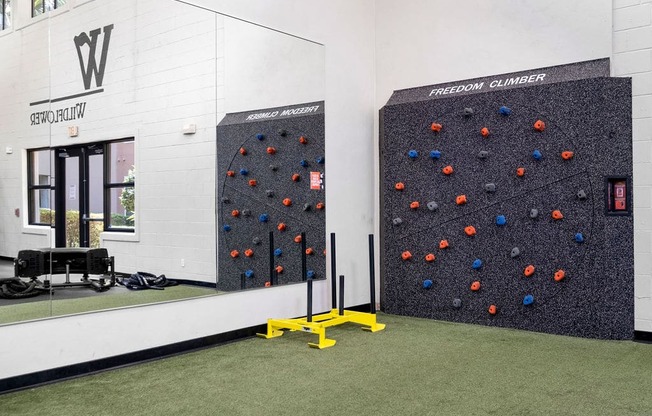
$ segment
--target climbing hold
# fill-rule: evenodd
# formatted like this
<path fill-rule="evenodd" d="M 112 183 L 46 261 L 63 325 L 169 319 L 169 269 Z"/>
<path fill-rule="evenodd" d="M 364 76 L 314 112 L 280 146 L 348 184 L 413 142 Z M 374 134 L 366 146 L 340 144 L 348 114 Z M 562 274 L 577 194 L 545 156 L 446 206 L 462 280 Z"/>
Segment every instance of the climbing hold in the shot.
<path fill-rule="evenodd" d="M 325 157 L 323 156 L 316 158 L 316 163 L 320 164 L 324 164 L 325 162 Z"/>
<path fill-rule="evenodd" d="M 532 265 L 528 265 L 524 270 L 524 275 L 527 277 L 529 277 L 533 275 L 535 271 L 535 267 Z"/>
<path fill-rule="evenodd" d="M 434 201 L 429 201 L 427 204 L 427 208 L 431 211 L 436 211 L 438 208 L 438 204 Z"/>
<path fill-rule="evenodd" d="M 466 235 L 470 236 L 474 236 L 476 235 L 476 231 L 475 227 L 471 226 L 468 226 L 464 228 Z"/>
<path fill-rule="evenodd" d="M 554 210 L 552 213 L 552 218 L 556 220 L 558 220 L 563 219 L 563 215 L 560 210 Z"/>
<path fill-rule="evenodd" d="M 578 243 L 583 243 L 584 241 L 584 237 L 582 233 L 576 233 L 575 236 L 575 241 Z"/>
<path fill-rule="evenodd" d="M 562 159 L 567 160 L 569 160 L 573 158 L 574 154 L 574 152 L 570 151 L 563 151 L 561 154 Z"/>
<path fill-rule="evenodd" d="M 511 251 L 510 256 L 513 258 L 518 257 L 520 254 L 520 249 L 518 247 L 514 247 Z"/>
<path fill-rule="evenodd" d="M 482 260 L 478 258 L 477 258 L 473 261 L 472 266 L 472 268 L 476 270 L 481 268 L 483 264 Z"/>
<path fill-rule="evenodd" d="M 312 270 L 308 270 L 306 274 L 306 277 L 309 279 L 313 279 L 315 276 L 315 272 Z"/>
<path fill-rule="evenodd" d="M 525 174 L 525 168 L 521 167 L 518 167 L 516 171 L 516 175 L 519 177 L 523 177 Z"/>
<path fill-rule="evenodd" d="M 229 177 L 233 177 L 235 176 L 235 172 L 231 170 L 227 171 L 227 176 Z"/>
<path fill-rule="evenodd" d="M 402 260 L 406 261 L 411 259 L 412 258 L 412 254 L 408 251 L 404 251 L 401 255 Z"/>
<path fill-rule="evenodd" d="M 272 155 L 276 154 L 276 150 L 275 148 L 270 146 L 271 147 L 267 147 L 266 152 L 271 155 Z"/>
<path fill-rule="evenodd" d="M 240 215 L 240 211 L 236 209 L 235 209 L 231 211 L 231 215 L 234 217 L 238 217 Z"/>
<path fill-rule="evenodd" d="M 533 304 L 534 300 L 534 299 L 533 295 L 527 294 L 523 299 L 523 305 L 527 306 Z"/>
<path fill-rule="evenodd" d="M 483 127 L 480 132 L 483 137 L 488 137 L 490 133 L 489 129 L 487 127 Z"/>
<path fill-rule="evenodd" d="M 243 209 L 241 213 L 244 217 L 249 217 L 251 214 L 251 210 L 247 209 Z"/>
<path fill-rule="evenodd" d="M 554 279 L 557 283 L 565 278 L 565 271 L 561 269 L 560 269 L 556 271 L 554 275 Z"/>
<path fill-rule="evenodd" d="M 239 150 L 239 153 L 244 156 L 245 155 L 247 155 L 247 150 L 243 147 L 242 146 Z"/>
<path fill-rule="evenodd" d="M 300 143 L 305 145 L 306 143 L 307 145 L 308 141 L 304 136 L 300 136 L 299 141 Z"/>
<path fill-rule="evenodd" d="M 267 196 L 268 197 L 274 197 L 274 191 L 272 190 L 267 190 L 265 191 Z"/>
<path fill-rule="evenodd" d="M 545 125 L 544 121 L 540 120 L 537 120 L 534 124 L 534 128 L 536 131 L 543 132 L 545 129 Z"/>
<path fill-rule="evenodd" d="M 291 206 L 292 204 L 292 200 L 289 198 L 285 198 L 284 200 L 283 198 L 282 204 L 287 207 Z"/>
<path fill-rule="evenodd" d="M 403 223 L 401 222 L 403 222 L 401 218 L 397 217 L 392 220 L 393 225 L 397 226 L 401 224 Z"/>
<path fill-rule="evenodd" d="M 451 175 L 453 172 L 454 171 L 452 166 L 448 165 L 443 168 L 442 171 L 445 175 Z"/>
<path fill-rule="evenodd" d="M 429 154 L 430 158 L 433 159 L 440 159 L 441 155 L 441 152 L 438 150 L 431 150 Z"/>
<path fill-rule="evenodd" d="M 248 185 L 252 187 L 255 187 L 257 185 L 257 181 L 258 180 L 252 179 L 248 181 Z"/>
<path fill-rule="evenodd" d="M 245 256 L 248 257 L 252 257 L 254 255 L 254 251 L 251 249 L 246 249 L 244 253 Z"/>
<path fill-rule="evenodd" d="M 307 203 L 305 203 L 302 208 L 302 211 L 306 212 L 311 210 L 311 204 Z"/>
<path fill-rule="evenodd" d="M 541 160 L 543 156 L 541 152 L 538 150 L 534 150 L 532 154 L 533 158 L 536 160 Z"/>
<path fill-rule="evenodd" d="M 325 208 L 325 204 L 322 202 L 318 202 L 316 205 L 316 209 L 321 210 Z"/>
<path fill-rule="evenodd" d="M 275 172 L 279 170 L 277 169 L 279 169 L 277 165 L 271 165 L 269 166 L 270 170 L 271 170 Z"/>
<path fill-rule="evenodd" d="M 253 278 L 254 276 L 254 271 L 250 269 L 245 271 L 245 277 L 249 278 Z"/>
<path fill-rule="evenodd" d="M 533 207 L 530 211 L 529 215 L 531 219 L 537 218 L 539 213 L 538 209 L 534 208 Z"/>
<path fill-rule="evenodd" d="M 395 185 L 395 189 L 401 191 L 405 189 L 405 187 L 404 183 L 400 182 L 397 182 Z"/>
<path fill-rule="evenodd" d="M 585 191 L 581 189 L 577 192 L 577 198 L 581 200 L 583 200 L 587 199 L 587 195 Z"/>
<path fill-rule="evenodd" d="M 440 249 L 445 249 L 449 247 L 449 244 L 447 240 L 445 239 L 440 241 L 439 246 Z"/>
<path fill-rule="evenodd" d="M 265 213 L 264 213 L 259 216 L 259 222 L 264 223 L 268 222 L 269 218 L 269 215 Z"/>
<path fill-rule="evenodd" d="M 511 114 L 511 110 L 510 108 L 505 106 L 501 106 L 499 109 L 499 113 L 502 115 L 507 116 Z"/>
<path fill-rule="evenodd" d="M 503 215 L 498 215 L 496 218 L 496 225 L 501 226 L 505 225 L 507 221 L 505 216 Z"/>
<path fill-rule="evenodd" d="M 496 305 L 492 305 L 494 304 L 490 305 L 488 309 L 488 313 L 491 315 L 496 315 L 497 311 L 497 309 Z"/>
<path fill-rule="evenodd" d="M 309 162 L 306 160 L 302 160 L 301 159 L 300 164 L 303 167 L 307 167 L 309 166 Z"/>
<path fill-rule="evenodd" d="M 278 248 L 276 249 L 275 249 L 273 253 L 275 257 L 279 257 L 283 255 L 282 249 Z"/>
<path fill-rule="evenodd" d="M 454 308 L 460 308 L 462 306 L 462 302 L 461 299 L 457 298 L 455 298 L 452 303 Z"/>
<path fill-rule="evenodd" d="M 471 291 L 478 291 L 480 289 L 481 285 L 479 281 L 473 281 L 470 287 Z"/>
<path fill-rule="evenodd" d="M 410 203 L 410 208 L 413 209 L 418 209 L 420 205 L 418 201 L 414 201 Z"/>
<path fill-rule="evenodd" d="M 261 141 L 264 140 L 265 137 L 264 134 L 260 133 L 259 132 L 256 136 L 257 139 Z"/>
<path fill-rule="evenodd" d="M 442 125 L 437 123 L 432 123 L 431 126 L 431 130 L 437 132 L 441 131 L 442 127 Z"/>
<path fill-rule="evenodd" d="M 231 231 L 232 227 L 229 225 L 224 225 L 223 228 L 224 231 L 227 232 Z"/>
<path fill-rule="evenodd" d="M 287 131 L 283 129 L 279 129 L 278 132 L 279 135 L 283 137 L 287 136 Z"/>
<path fill-rule="evenodd" d="M 433 281 L 429 279 L 427 279 L 423 281 L 423 287 L 424 289 L 428 289 L 432 287 L 433 283 Z"/>
<path fill-rule="evenodd" d="M 485 150 L 478 152 L 478 157 L 481 159 L 486 159 L 488 157 L 489 153 L 488 151 L 483 151 Z"/>
<path fill-rule="evenodd" d="M 233 258 L 235 258 L 239 257 L 239 251 L 237 250 L 233 250 L 230 252 L 230 256 Z"/>
<path fill-rule="evenodd" d="M 282 232 L 286 230 L 287 227 L 285 223 L 280 223 L 277 225 L 277 229 Z"/>
<path fill-rule="evenodd" d="M 224 204 L 228 204 L 232 201 L 227 197 L 224 197 L 223 196 L 222 201 Z"/>
<path fill-rule="evenodd" d="M 275 271 L 278 273 L 276 274 L 282 274 L 284 271 L 284 267 L 280 265 L 278 265 L 275 267 Z"/>
<path fill-rule="evenodd" d="M 467 199 L 466 195 L 458 195 L 456 198 L 456 204 L 459 205 L 463 205 L 467 203 Z"/>
<path fill-rule="evenodd" d="M 271 287 L 271 283 L 270 281 L 266 281 L 264 285 L 266 287 Z"/>
<path fill-rule="evenodd" d="M 300 181 L 300 177 L 301 178 L 299 174 L 298 173 L 294 173 L 296 174 L 293 174 L 291 178 L 292 180 L 292 181 L 296 182 Z"/>
<path fill-rule="evenodd" d="M 470 116 L 474 114 L 474 110 L 471 108 L 467 108 L 469 107 L 465 108 L 464 107 L 463 114 L 466 116 Z"/>
<path fill-rule="evenodd" d="M 426 263 L 427 262 L 431 262 L 435 261 L 435 255 L 431 253 L 430 253 L 425 256 Z"/>
<path fill-rule="evenodd" d="M 297 243 L 301 243 L 302 239 L 302 238 L 301 234 L 299 234 L 294 237 L 294 242 Z"/>
<path fill-rule="evenodd" d="M 310 247 L 306 249 L 305 252 L 306 255 L 313 255 L 314 253 L 314 249 L 311 247 Z"/>
<path fill-rule="evenodd" d="M 496 188 L 496 185 L 493 183 L 488 183 L 484 185 L 484 188 L 486 192 L 495 192 Z"/>
<path fill-rule="evenodd" d="M 418 156 L 418 151 L 416 150 L 411 150 L 408 152 L 408 156 L 412 159 L 416 159 Z"/>
<path fill-rule="evenodd" d="M 239 172 L 242 176 L 247 176 L 249 172 L 247 169 L 243 168 L 241 168 Z"/>
<path fill-rule="evenodd" d="M 260 245 L 262 242 L 260 238 L 256 237 L 252 239 L 252 241 L 254 245 Z"/>

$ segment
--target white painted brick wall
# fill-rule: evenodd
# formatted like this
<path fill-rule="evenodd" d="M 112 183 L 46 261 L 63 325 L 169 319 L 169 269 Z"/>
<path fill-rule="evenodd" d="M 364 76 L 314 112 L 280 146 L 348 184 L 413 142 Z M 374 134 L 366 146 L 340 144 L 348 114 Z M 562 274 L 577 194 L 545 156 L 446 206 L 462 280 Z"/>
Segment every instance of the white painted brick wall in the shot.
<path fill-rule="evenodd" d="M 633 101 L 632 115 L 633 119 L 634 163 L 634 210 L 635 294 L 635 330 L 652 332 L 652 3 L 648 0 L 613 0 L 613 52 L 612 59 L 614 75 L 632 77 Z"/>

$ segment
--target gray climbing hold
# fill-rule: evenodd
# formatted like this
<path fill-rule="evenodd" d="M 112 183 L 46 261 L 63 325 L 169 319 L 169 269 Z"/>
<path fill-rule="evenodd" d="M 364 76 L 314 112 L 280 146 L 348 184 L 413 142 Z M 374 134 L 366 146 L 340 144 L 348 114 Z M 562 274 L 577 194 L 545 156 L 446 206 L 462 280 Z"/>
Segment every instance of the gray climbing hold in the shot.
<path fill-rule="evenodd" d="M 392 220 L 393 225 L 397 226 L 401 224 L 403 223 L 401 222 L 403 222 L 401 218 L 397 217 Z"/>
<path fill-rule="evenodd" d="M 231 202 L 229 198 L 227 197 L 223 197 L 222 200 L 223 203 L 227 204 Z"/>
<path fill-rule="evenodd" d="M 243 209 L 241 213 L 243 216 L 244 217 L 250 217 L 251 215 L 251 210 L 247 209 Z"/>
<path fill-rule="evenodd" d="M 532 208 L 529 214 L 530 218 L 537 218 L 539 213 L 538 209 L 534 208 Z"/>
<path fill-rule="evenodd" d="M 485 191 L 490 192 L 495 192 L 496 188 L 496 185 L 493 183 L 486 183 L 484 187 Z"/>
<path fill-rule="evenodd" d="M 586 200 L 587 199 L 587 195 L 585 191 L 582 189 L 580 189 L 577 193 L 577 195 L 578 199 L 582 200 Z"/>
<path fill-rule="evenodd" d="M 274 197 L 274 191 L 272 190 L 266 190 L 266 193 L 267 197 Z"/>
<path fill-rule="evenodd" d="M 463 112 L 465 116 L 470 116 L 474 114 L 474 110 L 471 108 L 464 108 Z"/>
<path fill-rule="evenodd" d="M 283 129 L 279 129 L 278 132 L 279 135 L 283 137 L 287 136 L 287 131 Z"/>
<path fill-rule="evenodd" d="M 261 239 L 257 237 L 254 237 L 252 241 L 254 245 L 260 245 L 261 243 Z"/>
<path fill-rule="evenodd" d="M 478 152 L 478 157 L 481 159 L 486 159 L 488 157 L 489 153 L 488 151 L 483 151 L 485 150 Z"/>
<path fill-rule="evenodd" d="M 462 303 L 461 299 L 457 298 L 456 297 L 453 301 L 453 307 L 456 308 L 460 308 L 462 304 Z"/>
<path fill-rule="evenodd" d="M 518 247 L 514 247 L 511 251 L 511 254 L 510 254 L 512 258 L 518 257 L 520 254 L 520 249 Z"/>
<path fill-rule="evenodd" d="M 434 201 L 429 201 L 427 204 L 427 208 L 431 211 L 436 211 L 438 208 L 438 204 Z"/>
<path fill-rule="evenodd" d="M 311 205 L 309 203 L 305 203 L 303 206 L 302 210 L 305 211 L 310 211 L 311 209 Z"/>
<path fill-rule="evenodd" d="M 269 167 L 273 172 L 274 170 L 274 172 L 278 170 L 278 166 L 276 165 L 270 165 Z"/>

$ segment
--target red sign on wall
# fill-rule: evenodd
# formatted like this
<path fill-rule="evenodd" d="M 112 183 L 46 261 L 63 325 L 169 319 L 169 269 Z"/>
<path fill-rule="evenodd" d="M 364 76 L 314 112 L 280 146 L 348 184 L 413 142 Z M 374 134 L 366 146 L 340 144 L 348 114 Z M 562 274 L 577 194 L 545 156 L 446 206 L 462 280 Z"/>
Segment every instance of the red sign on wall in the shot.
<path fill-rule="evenodd" d="M 310 172 L 310 189 L 313 190 L 322 190 L 323 188 L 323 181 L 322 174 L 319 172 Z"/>

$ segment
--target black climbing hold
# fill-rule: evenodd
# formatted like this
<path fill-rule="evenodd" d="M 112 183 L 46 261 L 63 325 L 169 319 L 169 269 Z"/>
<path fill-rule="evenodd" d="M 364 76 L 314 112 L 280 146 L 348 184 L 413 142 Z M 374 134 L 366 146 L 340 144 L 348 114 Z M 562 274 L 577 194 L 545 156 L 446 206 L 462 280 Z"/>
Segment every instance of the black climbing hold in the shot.
<path fill-rule="evenodd" d="M 267 197 L 274 197 L 274 191 L 272 190 L 266 190 L 266 193 Z"/>
<path fill-rule="evenodd" d="M 276 165 L 270 165 L 269 167 L 273 172 L 274 170 L 274 172 L 278 170 L 280 168 Z"/>
<path fill-rule="evenodd" d="M 283 129 L 279 129 L 278 132 L 279 135 L 283 137 L 287 136 L 287 131 Z"/>
<path fill-rule="evenodd" d="M 427 204 L 427 208 L 431 211 L 436 211 L 438 208 L 438 204 L 434 201 L 429 201 Z"/>
<path fill-rule="evenodd" d="M 478 152 L 478 157 L 481 159 L 486 159 L 488 157 L 489 153 L 488 151 L 483 151 L 485 150 Z"/>
<path fill-rule="evenodd" d="M 471 108 L 464 108 L 463 112 L 465 116 L 470 116 L 474 114 L 474 110 Z"/>
<path fill-rule="evenodd" d="M 488 183 L 484 185 L 484 188 L 486 192 L 495 192 L 496 188 L 496 185 L 493 183 Z"/>
<path fill-rule="evenodd" d="M 227 197 L 223 197 L 222 200 L 223 203 L 227 204 L 231 202 L 231 200 Z"/>
<path fill-rule="evenodd" d="M 397 226 L 401 224 L 403 223 L 401 222 L 403 222 L 401 218 L 397 217 L 392 220 L 393 225 Z"/>
<path fill-rule="evenodd" d="M 305 212 L 310 211 L 312 207 L 311 208 L 311 204 L 307 203 L 305 203 L 302 208 L 303 211 Z"/>
<path fill-rule="evenodd" d="M 254 237 L 252 241 L 254 245 L 260 245 L 261 243 L 261 239 L 257 237 Z"/>
<path fill-rule="evenodd" d="M 587 199 L 587 195 L 585 191 L 582 189 L 580 189 L 577 193 L 577 195 L 578 199 L 583 200 Z"/>
<path fill-rule="evenodd" d="M 462 306 L 462 302 L 461 299 L 457 298 L 455 298 L 452 303 L 454 308 L 460 308 Z"/>
<path fill-rule="evenodd" d="M 533 207 L 530 211 L 529 215 L 531 219 L 537 218 L 539 213 L 538 209 L 534 208 Z"/>
<path fill-rule="evenodd" d="M 518 247 L 514 247 L 511 251 L 511 257 L 514 258 L 518 257 L 520 254 L 520 249 Z"/>

